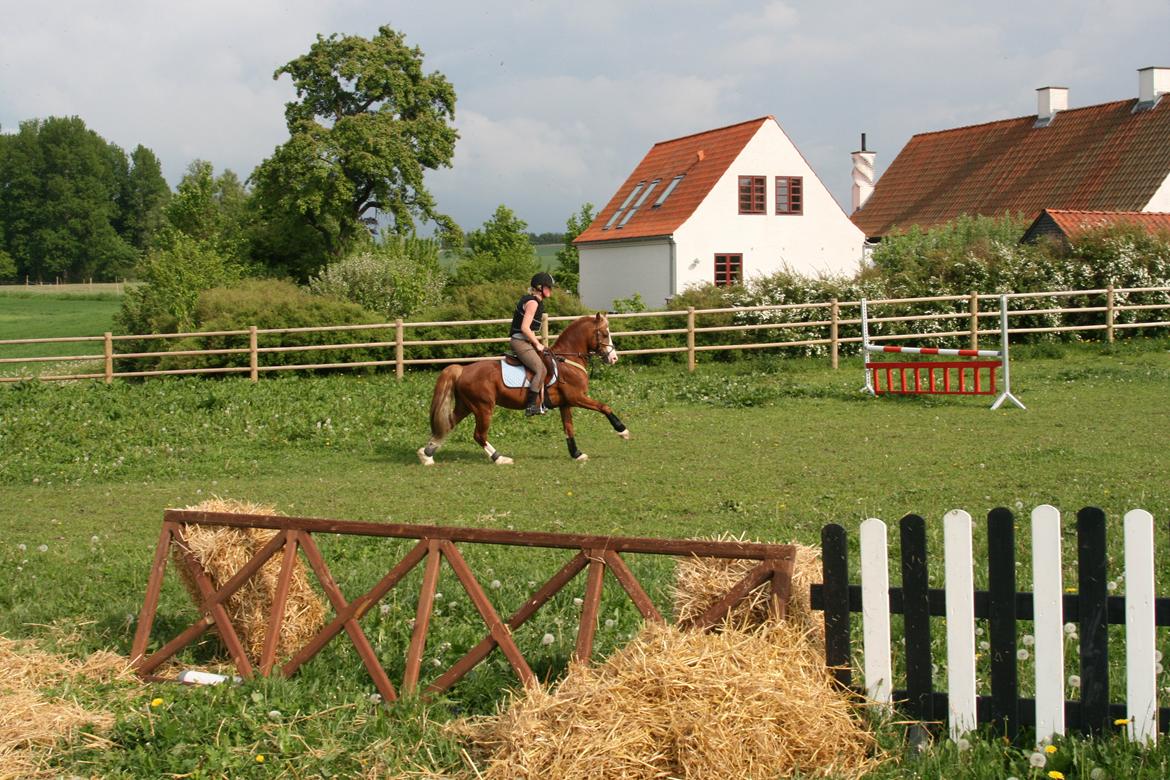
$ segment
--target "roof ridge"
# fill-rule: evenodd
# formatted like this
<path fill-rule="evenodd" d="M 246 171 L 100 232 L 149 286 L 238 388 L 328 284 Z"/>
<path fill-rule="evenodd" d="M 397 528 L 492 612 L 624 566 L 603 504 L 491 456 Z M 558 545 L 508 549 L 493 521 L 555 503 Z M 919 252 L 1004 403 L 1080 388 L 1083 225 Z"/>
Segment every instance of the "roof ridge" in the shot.
<path fill-rule="evenodd" d="M 700 136 L 712 134 L 749 124 L 759 122 L 763 122 L 769 119 L 776 120 L 774 115 L 763 116 L 735 123 L 721 127 L 710 129 L 656 142 L 651 148 L 684 140 Z"/>
<path fill-rule="evenodd" d="M 1024 120 L 1034 120 L 1038 115 L 1030 114 L 991 121 L 976 123 L 932 131 L 927 131 L 914 134 L 911 139 L 993 125 L 1002 124 Z M 1120 100 L 1061 110 L 1056 115 L 1068 114 L 1093 109 L 1098 109 L 1108 106 L 1114 106 L 1127 103 L 1137 103 L 1137 97 Z"/>
<path fill-rule="evenodd" d="M 1170 212 L 1154 212 L 1125 210 L 1126 211 L 1115 210 L 1064 209 L 1046 208 L 1044 210 L 1051 214 L 1096 214 L 1126 216 L 1170 216 Z"/>

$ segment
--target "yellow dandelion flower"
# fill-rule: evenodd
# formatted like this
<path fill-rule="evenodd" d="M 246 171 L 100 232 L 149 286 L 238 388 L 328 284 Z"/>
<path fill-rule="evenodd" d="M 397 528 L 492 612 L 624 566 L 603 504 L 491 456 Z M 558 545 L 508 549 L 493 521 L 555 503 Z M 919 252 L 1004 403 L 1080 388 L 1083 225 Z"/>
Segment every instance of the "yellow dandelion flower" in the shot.
<path fill-rule="evenodd" d="M 265 759 L 264 755 L 262 754 L 257 754 L 254 760 L 258 763 L 264 763 Z"/>
<path fill-rule="evenodd" d="M 156 708 L 160 706 L 164 703 L 164 698 L 154 698 L 150 703 L 151 708 Z"/>
<path fill-rule="evenodd" d="M 1126 725 L 1130 722 L 1128 718 L 1121 718 L 1114 720 L 1114 726 L 1122 726 Z"/>
<path fill-rule="evenodd" d="M 1048 745 L 1044 749 L 1047 754 L 1053 754 L 1057 752 L 1057 747 L 1053 745 Z"/>
<path fill-rule="evenodd" d="M 1050 770 L 1046 775 L 1053 780 L 1065 780 L 1065 776 L 1062 772 L 1055 770 Z"/>

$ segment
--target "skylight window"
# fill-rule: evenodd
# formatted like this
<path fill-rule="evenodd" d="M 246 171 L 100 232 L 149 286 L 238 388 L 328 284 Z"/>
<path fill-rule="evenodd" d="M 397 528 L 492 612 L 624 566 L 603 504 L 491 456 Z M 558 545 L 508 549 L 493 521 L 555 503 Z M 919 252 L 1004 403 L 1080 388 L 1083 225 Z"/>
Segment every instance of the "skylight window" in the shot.
<path fill-rule="evenodd" d="M 620 229 L 629 221 L 643 204 L 661 181 L 661 179 L 655 179 L 649 185 L 630 209 L 626 213 L 617 226 Z"/>
<path fill-rule="evenodd" d="M 645 180 L 638 183 L 630 193 L 622 204 L 614 213 L 607 222 L 603 229 L 610 229 L 622 213 L 633 200 L 641 192 L 645 185 Z"/>
<path fill-rule="evenodd" d="M 653 203 L 652 208 L 657 208 L 661 206 L 682 180 L 686 174 L 680 174 L 672 179 L 672 180 L 666 187 L 655 202 Z"/>

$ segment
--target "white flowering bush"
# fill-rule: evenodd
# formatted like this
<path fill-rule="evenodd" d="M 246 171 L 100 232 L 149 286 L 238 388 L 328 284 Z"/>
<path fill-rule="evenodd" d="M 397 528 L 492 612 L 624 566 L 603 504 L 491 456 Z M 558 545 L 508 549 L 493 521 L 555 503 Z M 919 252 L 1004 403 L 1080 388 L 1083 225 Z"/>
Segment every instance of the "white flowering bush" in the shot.
<path fill-rule="evenodd" d="M 391 237 L 379 246 L 362 250 L 327 265 L 319 276 L 310 280 L 309 289 L 315 294 L 329 296 L 356 303 L 369 311 L 382 315 L 388 320 L 408 317 L 424 308 L 438 304 L 442 299 L 447 276 L 439 264 L 439 244 L 433 240 Z"/>

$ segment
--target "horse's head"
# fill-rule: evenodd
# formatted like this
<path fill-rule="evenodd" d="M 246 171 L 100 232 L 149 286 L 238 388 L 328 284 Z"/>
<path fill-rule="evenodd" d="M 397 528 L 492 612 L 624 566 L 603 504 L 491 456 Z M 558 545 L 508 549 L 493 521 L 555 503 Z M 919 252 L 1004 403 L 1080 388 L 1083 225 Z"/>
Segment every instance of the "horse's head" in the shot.
<path fill-rule="evenodd" d="M 602 313 L 598 312 L 593 319 L 594 334 L 591 346 L 591 351 L 599 355 L 605 363 L 612 365 L 618 361 L 618 351 L 614 347 L 607 317 Z"/>

